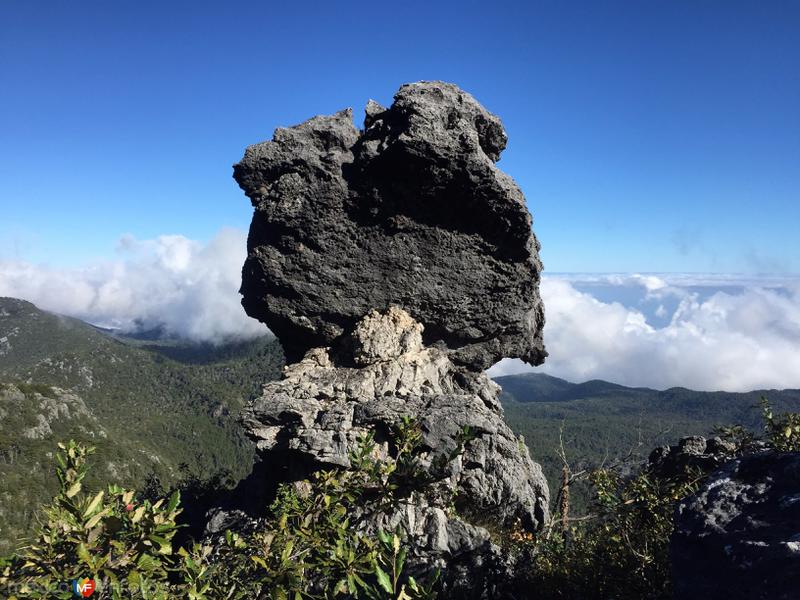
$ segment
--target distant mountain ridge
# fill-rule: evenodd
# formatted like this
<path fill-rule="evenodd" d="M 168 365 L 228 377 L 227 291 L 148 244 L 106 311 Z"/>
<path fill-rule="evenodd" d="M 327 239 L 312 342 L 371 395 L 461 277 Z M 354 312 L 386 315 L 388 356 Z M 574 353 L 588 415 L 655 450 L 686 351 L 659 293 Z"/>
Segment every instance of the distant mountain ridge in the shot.
<path fill-rule="evenodd" d="M 565 401 L 606 394 L 623 392 L 627 390 L 633 391 L 648 388 L 630 388 L 602 380 L 591 380 L 581 383 L 574 383 L 543 373 L 527 373 L 515 375 L 497 377 L 493 379 L 503 388 L 503 394 L 509 398 L 519 402 L 556 401 Z"/>
<path fill-rule="evenodd" d="M 688 392 L 699 399 L 724 398 L 749 398 L 787 393 L 800 391 L 793 389 L 762 389 L 745 392 L 699 391 L 677 386 L 663 390 L 642 387 L 631 387 L 598 379 L 575 383 L 543 373 L 532 372 L 498 377 L 493 379 L 503 388 L 503 393 L 507 399 L 523 403 L 543 401 L 550 402 L 576 400 L 604 396 L 615 396 L 620 394 L 635 397 L 656 396 L 666 399 L 681 395 Z"/>

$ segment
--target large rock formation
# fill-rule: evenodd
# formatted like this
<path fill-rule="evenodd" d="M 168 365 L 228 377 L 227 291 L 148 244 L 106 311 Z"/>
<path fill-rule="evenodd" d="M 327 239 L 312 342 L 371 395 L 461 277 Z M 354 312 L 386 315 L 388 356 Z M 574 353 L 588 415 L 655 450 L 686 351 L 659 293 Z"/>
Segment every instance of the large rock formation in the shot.
<path fill-rule="evenodd" d="M 276 130 L 273 140 L 249 147 L 242 161 L 234 167 L 234 177 L 255 206 L 241 290 L 246 313 L 266 323 L 282 341 L 290 361 L 299 360 L 309 348 L 327 346 L 346 333 L 371 309 L 402 308 L 424 326 L 424 342 L 447 349 L 453 361 L 483 370 L 503 357 L 519 357 L 533 365 L 540 364 L 546 355 L 542 342 L 543 310 L 537 287 L 542 268 L 524 197 L 512 179 L 494 165 L 508 141 L 499 119 L 452 83 L 422 82 L 402 86 L 387 110 L 370 100 L 363 132 L 354 127 L 350 110 L 311 119 L 295 127 Z"/>
<path fill-rule="evenodd" d="M 800 598 L 800 453 L 779 454 L 771 452 L 762 452 L 733 460 L 711 475 L 699 491 L 679 504 L 671 548 L 675 600 L 702 598 L 712 600 L 792 600 Z"/>
<path fill-rule="evenodd" d="M 389 110 L 370 102 L 363 132 L 355 129 L 349 111 L 312 119 L 296 127 L 276 130 L 273 141 L 251 146 L 234 175 L 255 206 L 242 282 L 243 304 L 249 314 L 262 320 L 280 337 L 290 363 L 281 381 L 269 383 L 242 415 L 247 434 L 255 441 L 272 483 L 300 481 L 321 468 L 349 468 L 349 457 L 366 431 L 373 432 L 383 454 L 393 453 L 390 433 L 405 416 L 414 418 L 422 432 L 421 460 L 429 482 L 425 491 L 413 490 L 402 508 L 381 517 L 407 534 L 413 568 L 443 567 L 446 597 L 497 597 L 509 564 L 490 535 L 492 527 L 534 531 L 548 519 L 548 489 L 540 468 L 504 422 L 497 387 L 482 371 L 502 357 L 513 356 L 537 365 L 546 357 L 542 342 L 543 311 L 537 288 L 541 266 L 524 198 L 512 180 L 494 165 L 507 140 L 499 120 L 454 85 L 437 82 L 403 85 Z M 227 517 L 221 512 L 215 522 L 221 527 Z"/>

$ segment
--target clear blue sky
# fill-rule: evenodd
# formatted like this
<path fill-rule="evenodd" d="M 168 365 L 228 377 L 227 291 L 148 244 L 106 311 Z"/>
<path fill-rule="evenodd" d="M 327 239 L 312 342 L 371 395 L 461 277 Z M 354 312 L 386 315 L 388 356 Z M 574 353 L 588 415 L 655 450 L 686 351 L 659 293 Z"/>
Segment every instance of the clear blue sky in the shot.
<path fill-rule="evenodd" d="M 645 271 L 800 272 L 800 2 L 671 1 L 501 2 L 251 2 L 41 1 L 5 0 L 0 9 L 0 258 L 71 265 L 110 255 L 123 232 L 143 239 L 172 232 L 207 241 L 221 226 L 248 227 L 251 207 L 229 175 L 246 145 L 270 138 L 273 129 L 352 105 L 359 124 L 368 97 L 387 104 L 400 83 L 438 78 L 458 83 L 504 120 L 511 142 L 499 165 L 515 178 L 527 196 L 548 271 Z"/>

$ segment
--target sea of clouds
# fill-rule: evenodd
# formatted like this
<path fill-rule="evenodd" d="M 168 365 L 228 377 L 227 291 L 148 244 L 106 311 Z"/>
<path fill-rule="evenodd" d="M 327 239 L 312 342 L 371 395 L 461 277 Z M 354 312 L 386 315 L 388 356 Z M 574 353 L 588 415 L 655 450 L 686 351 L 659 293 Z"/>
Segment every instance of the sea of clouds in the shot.
<path fill-rule="evenodd" d="M 204 244 L 179 235 L 163 235 L 151 240 L 140 240 L 128 235 L 122 237 L 117 246 L 115 259 L 71 269 L 53 268 L 20 261 L 0 261 L 0 295 L 27 299 L 43 309 L 79 318 L 98 325 L 130 332 L 162 328 L 169 334 L 204 342 L 223 342 L 266 334 L 265 327 L 245 314 L 240 304 L 238 289 L 241 282 L 241 270 L 246 254 L 246 233 L 230 228 L 221 230 L 212 240 Z"/>
<path fill-rule="evenodd" d="M 755 389 L 800 388 L 800 280 L 787 278 L 753 278 L 712 275 L 635 275 L 552 276 L 543 278 L 541 290 L 546 312 L 545 341 L 550 354 L 545 365 L 535 370 L 574 381 L 602 379 L 631 386 L 643 386 L 661 389 L 678 386 L 701 390 L 745 391 Z M 517 360 L 504 360 L 493 367 L 489 373 L 495 376 L 534 370 Z"/>
<path fill-rule="evenodd" d="M 546 310 L 545 341 L 550 355 L 545 365 L 534 370 L 575 381 L 602 379 L 627 385 L 663 388 L 679 386 L 703 390 L 740 390 L 800 387 L 800 278 L 711 275 L 596 275 L 545 275 L 541 288 Z M 224 229 L 206 244 L 175 234 L 144 241 L 125 235 L 118 244 L 116 259 L 70 269 L 58 269 L 17 260 L 0 260 L 0 296 L 24 298 L 47 310 L 77 317 L 95 324 L 130 331 L 160 327 L 170 334 L 205 342 L 220 342 L 249 338 L 266 333 L 264 326 L 246 316 L 240 305 L 238 290 L 247 234 L 237 229 Z M 503 360 L 490 370 L 492 376 L 533 370 L 517 360 Z"/>

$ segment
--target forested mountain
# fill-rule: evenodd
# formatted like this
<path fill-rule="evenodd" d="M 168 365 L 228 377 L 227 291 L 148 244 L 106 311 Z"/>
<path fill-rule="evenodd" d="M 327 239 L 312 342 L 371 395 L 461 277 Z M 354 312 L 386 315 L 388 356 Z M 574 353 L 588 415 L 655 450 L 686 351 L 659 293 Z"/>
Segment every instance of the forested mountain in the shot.
<path fill-rule="evenodd" d="M 43 311 L 28 302 L 3 297 L 0 302 L 0 477 L 2 496 L 0 511 L 0 550 L 7 549 L 9 541 L 25 529 L 38 500 L 48 497 L 48 483 L 53 484 L 48 456 L 57 442 L 71 437 L 97 445 L 104 464 L 93 471 L 99 479 L 140 486 L 148 478 L 156 477 L 164 486 L 174 485 L 180 478 L 195 477 L 203 478 L 225 471 L 235 480 L 248 474 L 253 464 L 253 450 L 235 422 L 235 415 L 264 382 L 277 377 L 284 360 L 279 344 L 271 337 L 217 347 L 174 341 L 164 342 L 118 337 L 83 322 Z"/>

